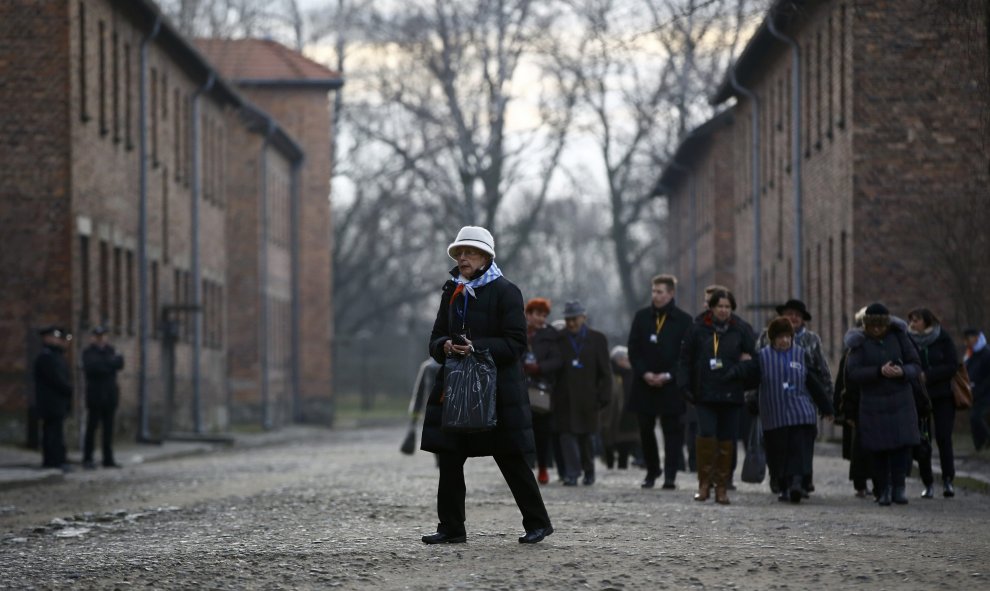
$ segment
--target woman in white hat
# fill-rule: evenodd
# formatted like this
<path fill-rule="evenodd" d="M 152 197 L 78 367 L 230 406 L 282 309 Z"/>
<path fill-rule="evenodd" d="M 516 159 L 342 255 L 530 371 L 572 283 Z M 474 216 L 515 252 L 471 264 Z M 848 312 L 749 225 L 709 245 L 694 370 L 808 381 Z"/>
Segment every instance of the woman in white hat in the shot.
<path fill-rule="evenodd" d="M 485 228 L 465 225 L 448 248 L 448 255 L 457 263 L 443 287 L 439 309 L 429 342 L 429 354 L 442 365 L 448 357 L 466 354 L 476 349 L 490 351 L 497 368 L 496 393 L 497 422 L 494 429 L 478 433 L 452 433 L 441 430 L 443 382 L 442 373 L 435 383 L 427 404 L 421 449 L 439 454 L 439 480 L 437 502 L 439 521 L 436 533 L 422 537 L 422 542 L 429 544 L 466 542 L 464 464 L 468 457 L 493 456 L 507 483 L 522 514 L 525 534 L 517 540 L 521 543 L 537 543 L 554 532 L 536 480 L 524 456 L 535 450 L 530 408 L 520 359 L 528 344 L 522 294 L 515 285 L 504 278 L 495 262 L 494 239 Z"/>

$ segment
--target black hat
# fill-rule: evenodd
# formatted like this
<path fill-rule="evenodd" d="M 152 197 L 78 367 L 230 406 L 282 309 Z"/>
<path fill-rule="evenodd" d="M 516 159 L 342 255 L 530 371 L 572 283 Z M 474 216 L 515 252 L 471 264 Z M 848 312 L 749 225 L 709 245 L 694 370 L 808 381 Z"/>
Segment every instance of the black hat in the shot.
<path fill-rule="evenodd" d="M 868 316 L 874 316 L 889 315 L 889 311 L 887 307 L 881 303 L 876 302 L 871 304 L 866 308 L 865 313 Z"/>
<path fill-rule="evenodd" d="M 809 321 L 813 318 L 807 309 L 806 305 L 803 301 L 795 299 L 789 299 L 785 304 L 777 306 L 776 310 L 779 315 L 783 315 L 785 310 L 794 310 L 800 313 L 805 321 Z"/>
<path fill-rule="evenodd" d="M 565 319 L 579 316 L 586 315 L 586 309 L 579 300 L 573 300 L 565 302 L 564 312 L 563 315 Z"/>
<path fill-rule="evenodd" d="M 72 336 L 69 332 L 62 327 L 57 325 L 48 325 L 41 328 L 38 332 L 40 336 L 52 335 L 59 338 L 64 338 L 67 340 L 71 340 Z"/>
<path fill-rule="evenodd" d="M 102 335 L 107 333 L 108 329 L 103 325 L 95 325 L 91 330 L 92 335 Z"/>

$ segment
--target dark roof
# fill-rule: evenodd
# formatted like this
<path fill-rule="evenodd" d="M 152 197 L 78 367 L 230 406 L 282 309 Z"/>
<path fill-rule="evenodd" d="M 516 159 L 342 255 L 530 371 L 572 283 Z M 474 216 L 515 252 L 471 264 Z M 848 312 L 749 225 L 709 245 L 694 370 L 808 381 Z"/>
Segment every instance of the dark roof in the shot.
<path fill-rule="evenodd" d="M 716 115 L 687 134 L 681 142 L 667 165 L 662 172 L 654 189 L 653 195 L 658 196 L 667 194 L 677 186 L 684 172 L 680 167 L 689 167 L 703 150 L 711 141 L 712 134 L 716 131 L 732 124 L 734 120 L 733 109 L 729 108 Z"/>
<path fill-rule="evenodd" d="M 731 83 L 731 69 L 735 70 L 738 82 L 744 83 L 754 72 L 758 72 L 765 63 L 766 54 L 775 46 L 781 43 L 769 30 L 768 21 L 772 19 L 777 29 L 783 31 L 793 21 L 801 7 L 807 3 L 805 0 L 774 0 L 764 19 L 735 62 L 726 73 L 716 91 L 710 98 L 709 102 L 713 105 L 718 105 L 737 94 Z"/>
<path fill-rule="evenodd" d="M 239 85 L 291 86 L 303 86 L 331 90 L 341 87 L 343 82 L 340 74 L 273 40 L 272 39 L 196 39 L 195 44 L 217 67 L 225 76 Z"/>
<path fill-rule="evenodd" d="M 161 12 L 156 3 L 150 0 L 111 0 L 119 11 L 133 20 L 146 34 L 151 32 L 156 22 L 161 26 L 153 42 L 170 54 L 192 79 L 205 85 L 212 75 L 215 79 L 208 93 L 211 97 L 240 109 L 252 131 L 260 133 L 272 133 L 272 142 L 292 160 L 301 160 L 303 152 L 296 142 L 269 116 L 242 96 L 202 54 L 171 23 Z M 265 121 L 263 126 L 256 122 Z"/>

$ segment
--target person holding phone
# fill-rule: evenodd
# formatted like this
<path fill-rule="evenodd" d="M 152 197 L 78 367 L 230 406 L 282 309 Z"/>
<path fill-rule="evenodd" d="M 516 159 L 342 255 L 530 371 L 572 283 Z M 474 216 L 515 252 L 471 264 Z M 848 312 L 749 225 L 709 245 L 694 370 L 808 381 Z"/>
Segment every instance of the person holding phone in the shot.
<path fill-rule="evenodd" d="M 848 380 L 858 386 L 858 397 L 846 401 L 855 414 L 846 418 L 854 422 L 862 447 L 873 454 L 874 482 L 880 491 L 878 503 L 883 506 L 908 503 L 905 483 L 910 461 L 911 448 L 920 443 L 919 419 L 912 381 L 918 379 L 922 371 L 921 362 L 916 348 L 909 338 L 906 325 L 901 320 L 893 321 L 887 308 L 882 303 L 872 303 L 866 309 L 863 330 L 853 330 L 846 334 L 845 343 L 849 350 L 846 362 L 846 372 Z"/>

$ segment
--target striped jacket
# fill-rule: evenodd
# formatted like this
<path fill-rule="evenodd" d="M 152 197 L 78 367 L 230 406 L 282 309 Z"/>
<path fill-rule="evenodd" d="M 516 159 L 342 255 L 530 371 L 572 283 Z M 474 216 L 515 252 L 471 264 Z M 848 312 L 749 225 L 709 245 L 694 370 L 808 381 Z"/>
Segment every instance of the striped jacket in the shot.
<path fill-rule="evenodd" d="M 733 378 L 741 379 L 747 387 L 758 387 L 759 410 L 764 431 L 789 426 L 811 424 L 816 424 L 818 414 L 833 415 L 834 411 L 825 388 L 812 369 L 811 355 L 801 345 L 794 345 L 786 351 L 778 351 L 769 346 L 762 348 L 754 359 L 741 363 L 733 373 Z"/>

